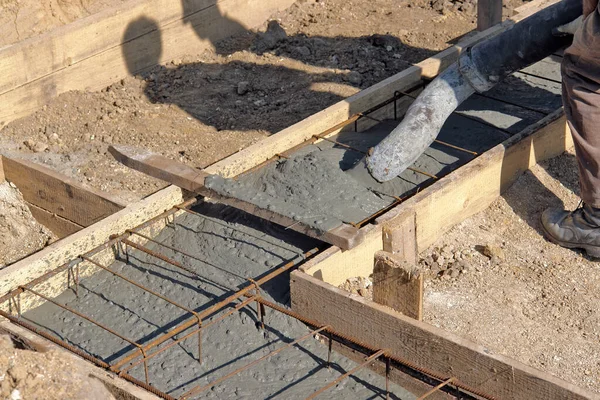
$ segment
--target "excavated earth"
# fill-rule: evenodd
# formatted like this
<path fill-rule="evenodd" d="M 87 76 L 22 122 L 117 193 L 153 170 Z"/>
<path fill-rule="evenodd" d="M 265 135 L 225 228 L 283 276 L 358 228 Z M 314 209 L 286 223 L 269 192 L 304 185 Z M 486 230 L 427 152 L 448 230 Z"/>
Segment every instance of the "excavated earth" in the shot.
<path fill-rule="evenodd" d="M 204 203 L 196 208 L 204 217 L 186 214 L 178 217 L 174 226 L 166 229 L 157 237 L 159 241 L 194 255 L 196 260 L 155 245 L 149 247 L 183 263 L 198 275 L 180 270 L 155 258 L 133 251 L 129 252 L 129 262 L 117 261 L 110 268 L 191 309 L 201 311 L 247 284 L 247 278 L 256 278 L 291 260 L 302 260 L 302 254 L 319 243 L 236 210 L 216 204 Z M 149 363 L 149 375 L 154 386 L 176 397 L 195 385 L 208 383 L 309 332 L 304 324 L 282 314 L 267 309 L 265 333 L 258 328 L 255 310 L 245 309 L 206 329 L 203 335 L 203 349 L 202 364 L 197 362 L 198 351 L 196 335 L 164 352 Z M 102 270 L 81 282 L 79 298 L 71 291 L 63 292 L 57 300 L 115 329 L 119 333 L 144 344 L 190 317 L 188 313 Z M 335 366 L 329 371 L 326 366 L 327 347 L 317 340 L 310 339 L 272 357 L 201 394 L 201 398 L 253 399 L 260 393 L 259 398 L 304 398 L 356 365 L 335 352 L 332 359 Z M 128 344 L 72 314 L 47 303 L 23 315 L 30 321 L 105 361 L 114 363 L 128 351 L 134 350 Z M 384 395 L 385 378 L 364 369 L 331 389 L 326 395 L 330 398 L 372 398 Z M 266 298 L 284 305 L 289 302 L 289 275 L 285 274 L 262 286 L 262 293 Z M 413 397 L 393 384 L 394 398 L 408 399 Z M 137 367 L 132 374 L 139 379 L 144 379 L 143 368 Z"/>

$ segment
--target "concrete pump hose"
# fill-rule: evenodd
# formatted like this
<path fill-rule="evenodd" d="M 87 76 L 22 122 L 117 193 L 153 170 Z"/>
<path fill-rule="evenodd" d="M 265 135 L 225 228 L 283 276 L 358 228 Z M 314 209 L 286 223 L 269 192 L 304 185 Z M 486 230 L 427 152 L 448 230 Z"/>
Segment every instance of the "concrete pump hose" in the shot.
<path fill-rule="evenodd" d="M 414 163 L 436 138 L 446 120 L 459 105 L 475 92 L 484 92 L 492 88 L 506 76 L 551 55 L 556 51 L 569 44 L 570 38 L 554 36 L 552 32 L 558 27 L 574 20 L 582 14 L 582 0 L 562 0 L 513 25 L 503 32 L 469 49 L 462 54 L 458 62 L 452 65 L 428 85 L 408 109 L 402 122 L 380 143 L 371 149 L 366 160 L 368 170 L 377 181 L 384 182 L 393 179 Z"/>

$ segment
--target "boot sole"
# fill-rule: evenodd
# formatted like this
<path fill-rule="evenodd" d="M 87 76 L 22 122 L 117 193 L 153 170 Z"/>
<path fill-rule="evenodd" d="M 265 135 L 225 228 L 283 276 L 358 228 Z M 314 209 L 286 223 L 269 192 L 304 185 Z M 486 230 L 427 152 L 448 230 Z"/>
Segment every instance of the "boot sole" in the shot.
<path fill-rule="evenodd" d="M 588 256 L 600 259 L 600 246 L 587 245 L 578 243 L 573 243 L 559 240 L 551 235 L 546 229 L 543 223 L 541 223 L 542 230 L 543 230 L 547 239 L 556 244 L 560 246 L 565 248 L 576 249 L 584 249 Z"/>

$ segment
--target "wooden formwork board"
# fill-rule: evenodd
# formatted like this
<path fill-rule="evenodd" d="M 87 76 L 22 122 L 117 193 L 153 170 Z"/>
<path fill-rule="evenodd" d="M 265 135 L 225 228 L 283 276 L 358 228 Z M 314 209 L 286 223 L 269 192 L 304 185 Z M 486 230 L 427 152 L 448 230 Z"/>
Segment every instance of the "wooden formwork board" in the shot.
<path fill-rule="evenodd" d="M 159 400 L 160 398 L 122 379 L 115 379 L 114 375 L 98 367 L 91 365 L 75 355 L 19 326 L 13 324 L 7 321 L 0 321 L 0 334 L 7 334 L 16 340 L 23 342 L 28 350 L 43 353 L 51 351 L 60 357 L 62 357 L 70 362 L 72 367 L 80 374 L 87 377 L 91 380 L 96 380 L 103 384 L 116 400 Z"/>
<path fill-rule="evenodd" d="M 358 296 L 332 286 L 301 271 L 293 271 L 291 279 L 292 310 L 319 323 L 330 326 L 341 333 L 378 347 L 387 349 L 395 356 L 402 358 L 419 367 L 427 368 L 443 376 L 454 377 L 463 383 L 500 399 L 526 400 L 567 399 L 571 400 L 586 399 L 597 399 L 598 396 L 567 382 L 506 357 L 494 354 L 484 347 L 426 323 L 420 322 Z"/>
<path fill-rule="evenodd" d="M 104 194 L 90 188 L 85 188 L 74 180 L 42 165 L 21 159 L 0 156 L 0 162 L 3 178 L 18 188 L 35 218 L 60 238 L 67 236 L 95 223 L 108 216 L 124 208 L 124 206 Z"/>
<path fill-rule="evenodd" d="M 368 276 L 372 272 L 374 251 L 384 249 L 383 229 L 393 231 L 399 223 L 405 220 L 407 214 L 414 215 L 416 223 L 415 236 L 415 245 L 418 252 L 425 250 L 451 227 L 469 217 L 485 209 L 525 171 L 538 162 L 557 156 L 574 146 L 562 110 L 558 110 L 519 134 L 494 147 L 471 162 L 438 181 L 377 219 L 374 226 L 365 226 L 365 243 L 349 252 L 344 252 L 336 247 L 330 248 L 318 257 L 308 262 L 302 267 L 303 271 L 336 286 L 353 276 Z"/>
<path fill-rule="evenodd" d="M 183 201 L 183 194 L 180 188 L 171 186 L 148 197 L 113 214 L 99 222 L 52 244 L 34 254 L 0 270 L 0 294 L 5 294 L 76 258 L 82 254 L 108 241 L 110 236 L 122 233 L 162 213 Z M 59 276 L 48 281 L 44 286 L 45 294 L 50 295 L 57 295 L 65 289 L 67 280 L 64 276 Z M 101 262 L 108 263 L 114 260 L 114 255 L 110 250 L 102 253 Z M 38 304 L 32 300 L 24 299 L 23 311 Z"/>

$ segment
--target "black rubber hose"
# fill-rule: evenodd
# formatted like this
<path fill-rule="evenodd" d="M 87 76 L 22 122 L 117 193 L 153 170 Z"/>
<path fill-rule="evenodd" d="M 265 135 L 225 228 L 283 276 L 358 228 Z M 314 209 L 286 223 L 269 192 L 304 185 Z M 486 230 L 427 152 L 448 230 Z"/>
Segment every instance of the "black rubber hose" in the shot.
<path fill-rule="evenodd" d="M 474 88 L 478 92 L 483 92 L 488 90 L 508 75 L 539 61 L 564 47 L 569 45 L 571 38 L 563 36 L 556 37 L 552 32 L 555 28 L 573 21 L 582 14 L 582 0 L 563 0 L 536 13 L 511 27 L 500 34 L 476 45 L 469 49 L 459 58 L 459 69 L 461 73 Z"/>

